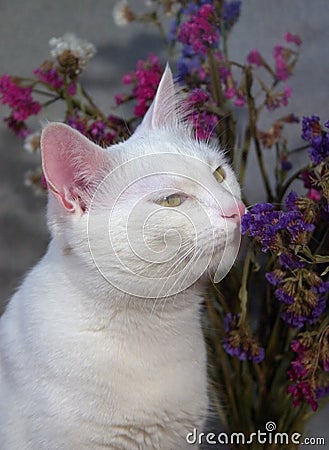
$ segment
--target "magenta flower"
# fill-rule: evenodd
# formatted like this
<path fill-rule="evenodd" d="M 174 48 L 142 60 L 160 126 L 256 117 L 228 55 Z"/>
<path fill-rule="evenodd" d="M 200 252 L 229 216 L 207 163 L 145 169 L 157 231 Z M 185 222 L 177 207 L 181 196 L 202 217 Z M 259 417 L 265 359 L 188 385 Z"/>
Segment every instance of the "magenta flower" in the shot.
<path fill-rule="evenodd" d="M 62 77 L 58 72 L 56 68 L 54 67 L 48 69 L 44 69 L 42 67 L 35 69 L 33 73 L 37 76 L 39 80 L 47 84 L 55 89 L 59 89 L 63 86 L 64 82 Z"/>
<path fill-rule="evenodd" d="M 246 101 L 246 100 L 245 96 L 238 92 L 237 95 L 237 96 L 234 102 L 235 106 L 242 107 L 245 105 Z"/>
<path fill-rule="evenodd" d="M 203 110 L 206 103 L 210 101 L 210 95 L 205 91 L 199 88 L 194 89 L 185 103 L 187 111 L 191 111 L 188 116 L 188 120 L 192 122 L 194 129 L 195 135 L 198 139 L 202 140 L 206 140 L 212 135 L 218 122 L 218 117 L 210 112 Z"/>
<path fill-rule="evenodd" d="M 288 66 L 289 50 L 280 45 L 276 45 L 273 50 L 273 54 L 275 61 L 275 74 L 278 79 L 282 81 L 283 81 L 287 80 L 290 76 L 291 75 L 291 71 Z"/>
<path fill-rule="evenodd" d="M 250 65 L 251 64 L 258 66 L 262 66 L 263 64 L 263 60 L 258 50 L 258 49 L 254 48 L 256 49 L 251 50 L 247 57 L 247 61 Z"/>
<path fill-rule="evenodd" d="M 311 188 L 306 196 L 310 199 L 316 202 L 317 202 L 321 199 L 322 195 L 323 194 L 319 191 L 313 188 Z"/>
<path fill-rule="evenodd" d="M 20 86 L 13 81 L 9 75 L 3 75 L 0 79 L 0 99 L 3 104 L 8 104 L 12 109 L 11 118 L 16 121 L 21 122 L 25 120 L 32 115 L 37 115 L 40 111 L 42 107 L 40 103 L 33 100 L 32 95 L 32 87 L 24 87 Z"/>
<path fill-rule="evenodd" d="M 196 54 L 205 55 L 208 49 L 212 47 L 218 43 L 220 37 L 217 24 L 214 21 L 216 15 L 214 6 L 210 4 L 204 4 L 193 14 L 188 21 L 182 24 L 178 36 L 178 41 L 186 45 L 190 45 Z"/>
<path fill-rule="evenodd" d="M 224 85 L 224 94 L 227 99 L 234 99 L 235 97 L 234 104 L 239 107 L 244 106 L 246 101 L 245 96 L 241 89 L 237 87 L 237 84 L 234 79 L 231 70 L 225 66 L 221 66 L 219 70 L 221 80 Z"/>
<path fill-rule="evenodd" d="M 314 388 L 311 384 L 309 378 L 311 374 L 310 368 L 305 367 L 305 365 L 309 364 L 309 353 L 313 351 L 311 348 L 302 344 L 298 339 L 291 342 L 291 348 L 297 355 L 296 359 L 291 362 L 291 366 L 287 373 L 290 379 L 293 383 L 289 385 L 287 390 L 293 399 L 293 406 L 298 406 L 301 402 L 305 401 L 311 405 L 313 411 L 317 411 L 318 405 L 316 399 L 318 397 Z"/>
<path fill-rule="evenodd" d="M 136 71 L 125 75 L 122 80 L 124 84 L 128 85 L 132 84 L 134 85 L 133 92 L 133 96 L 137 102 L 134 112 L 136 117 L 143 117 L 151 103 L 155 95 L 157 87 L 160 81 L 162 73 L 162 68 L 160 65 L 158 57 L 150 53 L 146 61 L 140 60 L 137 63 Z"/>
<path fill-rule="evenodd" d="M 309 403 L 313 411 L 316 411 L 318 407 L 318 404 L 315 399 L 315 395 L 313 389 L 308 381 L 298 381 L 298 382 L 290 385 L 287 390 L 289 394 L 293 397 L 293 406 L 297 406 L 305 400 L 308 404 Z"/>
<path fill-rule="evenodd" d="M 72 98 L 76 93 L 76 85 L 73 81 L 68 87 L 68 93 Z"/>
<path fill-rule="evenodd" d="M 4 122 L 7 124 L 8 128 L 12 130 L 18 137 L 25 138 L 31 133 L 24 122 L 15 120 L 12 116 L 10 116 L 6 118 L 5 117 Z"/>
<path fill-rule="evenodd" d="M 288 32 L 285 34 L 285 38 L 286 42 L 291 43 L 293 43 L 299 46 L 302 44 L 302 40 L 301 40 L 300 36 L 292 34 L 293 33 Z"/>

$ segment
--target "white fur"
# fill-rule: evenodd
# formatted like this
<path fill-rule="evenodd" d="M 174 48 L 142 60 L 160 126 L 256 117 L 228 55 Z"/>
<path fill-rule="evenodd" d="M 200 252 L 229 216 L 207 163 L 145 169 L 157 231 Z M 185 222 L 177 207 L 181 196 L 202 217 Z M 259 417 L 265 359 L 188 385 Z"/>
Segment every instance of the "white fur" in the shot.
<path fill-rule="evenodd" d="M 88 213 L 67 212 L 55 195 L 49 195 L 48 221 L 52 236 L 48 252 L 30 273 L 10 302 L 0 322 L 0 450 L 56 450 L 110 449 L 180 450 L 193 448 L 184 438 L 195 428 L 202 432 L 208 408 L 207 387 L 206 352 L 200 324 L 200 307 L 205 276 L 196 272 L 209 255 L 219 255 L 223 250 L 224 229 L 230 246 L 236 236 L 239 224 L 225 221 L 222 215 L 241 194 L 234 176 L 221 153 L 207 145 L 193 140 L 184 128 L 178 126 L 141 130 L 126 142 L 113 147 L 104 153 L 113 172 L 104 181 L 94 197 Z M 158 278 L 161 274 L 168 277 L 175 268 L 175 260 L 181 270 L 189 262 L 188 256 L 180 249 L 173 261 L 148 264 L 131 250 L 126 239 L 126 224 L 133 209 L 135 224 L 149 216 L 142 240 L 135 239 L 136 250 L 141 254 L 146 251 L 157 254 L 163 250 L 165 233 L 170 229 L 164 249 L 174 254 L 179 233 L 181 249 L 196 245 L 197 261 L 185 275 L 192 280 L 188 288 L 166 297 L 167 285 L 159 284 L 159 297 L 150 296 L 149 286 L 139 275 Z M 139 181 L 122 193 L 114 209 L 110 230 L 114 239 L 114 248 L 133 271 L 126 270 L 112 254 L 100 224 L 108 220 L 108 204 L 113 205 L 118 187 L 131 179 L 137 180 L 140 175 Z M 171 208 L 159 208 L 156 202 L 160 195 L 167 195 L 168 191 L 185 191 L 191 196 L 181 206 L 178 213 Z M 199 219 L 192 214 L 198 207 L 207 212 L 206 226 L 198 225 L 198 243 L 193 241 L 191 223 L 185 218 Z M 218 185 L 212 173 L 221 164 L 226 172 L 226 181 Z M 178 175 L 166 174 L 144 178 L 145 174 L 160 167 L 167 171 L 175 169 Z M 173 155 L 178 163 L 173 169 L 168 167 Z M 159 167 L 155 167 L 151 155 L 157 155 Z M 202 179 L 211 195 L 197 183 Z M 186 279 L 177 277 L 174 282 L 183 285 Z M 89 243 L 86 233 L 89 225 L 92 236 Z M 142 295 L 129 295 L 136 287 Z M 213 272 L 217 263 L 212 262 L 209 267 Z M 223 211 L 218 210 L 216 201 L 220 201 Z M 128 163 L 139 156 L 135 166 Z M 188 172 L 190 178 L 180 177 Z"/>

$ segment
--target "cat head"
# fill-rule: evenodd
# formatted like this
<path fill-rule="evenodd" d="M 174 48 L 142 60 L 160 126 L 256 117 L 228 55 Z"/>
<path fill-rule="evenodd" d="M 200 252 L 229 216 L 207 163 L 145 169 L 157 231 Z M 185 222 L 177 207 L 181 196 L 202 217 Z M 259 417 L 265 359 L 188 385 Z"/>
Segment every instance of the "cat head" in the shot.
<path fill-rule="evenodd" d="M 77 131 L 64 124 L 52 123 L 46 126 L 42 134 L 41 143 L 43 167 L 49 190 L 48 221 L 54 239 L 62 250 L 71 249 L 67 258 L 74 258 L 94 278 L 99 276 L 105 290 L 108 286 L 138 297 L 163 297 L 181 292 L 210 272 L 217 282 L 225 275 L 234 262 L 240 244 L 240 219 L 244 209 L 237 180 L 222 151 L 213 145 L 196 140 L 178 107 L 171 70 L 167 67 L 160 82 L 156 96 L 141 124 L 127 141 L 104 149 L 88 140 Z"/>

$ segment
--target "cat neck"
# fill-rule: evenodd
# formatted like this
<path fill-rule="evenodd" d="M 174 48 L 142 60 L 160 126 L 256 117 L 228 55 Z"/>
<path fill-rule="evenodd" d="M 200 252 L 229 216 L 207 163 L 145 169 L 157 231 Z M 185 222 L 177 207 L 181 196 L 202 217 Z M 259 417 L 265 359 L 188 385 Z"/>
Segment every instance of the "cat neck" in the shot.
<path fill-rule="evenodd" d="M 52 270 L 49 276 L 61 280 L 62 297 L 67 301 L 73 301 L 80 310 L 93 322 L 96 327 L 107 327 L 114 317 L 125 316 L 125 320 L 137 325 L 141 322 L 160 323 L 171 323 L 171 328 L 175 322 L 178 328 L 180 323 L 193 322 L 199 322 L 199 312 L 203 297 L 205 281 L 199 281 L 183 291 L 171 296 L 155 298 L 136 297 L 115 287 L 105 279 L 95 266 L 93 270 L 81 263 L 74 253 L 68 248 L 60 248 L 54 239 L 50 244 L 44 259 L 47 266 L 51 263 Z"/>

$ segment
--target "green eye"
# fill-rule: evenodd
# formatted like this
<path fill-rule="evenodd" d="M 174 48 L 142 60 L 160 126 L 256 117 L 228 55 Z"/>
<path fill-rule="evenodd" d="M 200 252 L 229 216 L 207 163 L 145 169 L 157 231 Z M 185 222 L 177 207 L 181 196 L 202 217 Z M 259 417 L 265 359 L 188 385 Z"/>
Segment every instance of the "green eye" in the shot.
<path fill-rule="evenodd" d="M 161 198 L 157 203 L 161 206 L 168 207 L 176 207 L 180 205 L 183 201 L 182 196 L 179 194 L 175 194 L 177 193 Z"/>
<path fill-rule="evenodd" d="M 214 176 L 218 183 L 222 183 L 225 178 L 225 173 L 221 166 L 219 166 L 213 173 Z"/>

